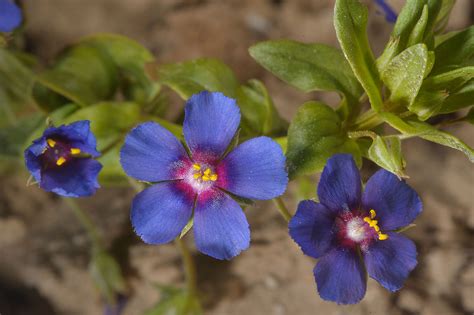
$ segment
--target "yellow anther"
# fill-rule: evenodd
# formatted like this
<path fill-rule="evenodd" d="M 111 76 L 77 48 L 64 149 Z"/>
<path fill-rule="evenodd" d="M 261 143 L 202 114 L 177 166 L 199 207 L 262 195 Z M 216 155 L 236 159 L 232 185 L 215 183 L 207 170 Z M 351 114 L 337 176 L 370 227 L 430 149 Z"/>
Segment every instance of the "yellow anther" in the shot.
<path fill-rule="evenodd" d="M 196 173 L 194 174 L 193 175 L 194 179 L 197 179 L 201 177 L 201 174 L 200 173 Z"/>
<path fill-rule="evenodd" d="M 209 176 L 211 173 L 211 169 L 207 168 L 204 172 L 204 176 L 205 175 Z"/>
<path fill-rule="evenodd" d="M 218 177 L 217 174 L 213 174 L 210 176 L 210 180 L 212 181 L 216 181 Z"/>
<path fill-rule="evenodd" d="M 210 177 L 206 175 L 203 175 L 202 177 L 203 181 L 209 181 L 210 179 Z"/>
<path fill-rule="evenodd" d="M 380 229 L 379 226 L 377 225 L 373 227 L 377 233 L 378 231 L 379 233 Z"/>
<path fill-rule="evenodd" d="M 198 171 L 202 168 L 201 167 L 199 164 L 193 164 L 193 169 Z"/>
<path fill-rule="evenodd" d="M 47 144 L 52 148 L 54 148 L 55 144 L 56 146 L 56 141 L 55 141 L 51 139 L 47 139 Z"/>
<path fill-rule="evenodd" d="M 365 217 L 362 219 L 370 225 L 370 223 L 373 221 L 368 217 Z"/>
<path fill-rule="evenodd" d="M 370 218 L 373 219 L 376 217 L 376 213 L 375 210 L 371 209 L 369 212 L 370 214 Z"/>
<path fill-rule="evenodd" d="M 57 161 L 56 162 L 57 165 L 60 166 L 66 162 L 66 159 L 63 157 L 59 157 Z"/>
<path fill-rule="evenodd" d="M 76 154 L 80 154 L 81 152 L 82 151 L 78 148 L 71 148 L 70 150 L 71 154 L 76 155 Z"/>
<path fill-rule="evenodd" d="M 373 227 L 377 226 L 378 222 L 377 220 L 370 220 L 372 221 L 368 224 L 372 227 Z"/>
<path fill-rule="evenodd" d="M 380 232 L 379 231 L 378 236 L 379 240 L 386 240 L 390 237 L 386 234 L 384 234 Z"/>

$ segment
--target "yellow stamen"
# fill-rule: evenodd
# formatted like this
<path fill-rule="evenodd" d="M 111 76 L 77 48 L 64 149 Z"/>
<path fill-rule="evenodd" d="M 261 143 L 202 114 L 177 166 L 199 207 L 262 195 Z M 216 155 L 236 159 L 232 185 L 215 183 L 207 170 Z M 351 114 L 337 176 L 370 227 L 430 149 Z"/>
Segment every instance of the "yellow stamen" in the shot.
<path fill-rule="evenodd" d="M 390 237 L 386 234 L 384 234 L 380 232 L 379 231 L 378 236 L 379 240 L 386 240 Z"/>
<path fill-rule="evenodd" d="M 373 219 L 376 217 L 376 213 L 375 210 L 371 209 L 369 212 L 370 214 L 370 218 Z"/>
<path fill-rule="evenodd" d="M 81 153 L 81 150 L 78 148 L 72 148 L 70 149 L 71 153 L 71 154 L 75 155 Z"/>
<path fill-rule="evenodd" d="M 380 229 L 379 226 L 377 225 L 373 227 L 377 233 L 378 231 L 379 233 Z"/>
<path fill-rule="evenodd" d="M 193 164 L 193 169 L 198 171 L 202 168 L 201 167 L 199 164 Z"/>
<path fill-rule="evenodd" d="M 369 224 L 370 224 L 372 220 L 368 217 L 364 217 L 363 220 Z"/>
<path fill-rule="evenodd" d="M 217 174 L 213 174 L 210 176 L 210 180 L 212 181 L 216 181 L 218 177 Z"/>
<path fill-rule="evenodd" d="M 201 174 L 199 173 L 194 173 L 193 175 L 194 179 L 197 179 L 201 177 Z"/>
<path fill-rule="evenodd" d="M 66 162 L 66 159 L 63 157 L 59 157 L 57 161 L 56 162 L 57 165 L 60 166 Z"/>
<path fill-rule="evenodd" d="M 51 139 L 47 139 L 47 144 L 52 148 L 54 148 L 55 144 L 56 146 L 56 141 L 55 141 Z"/>
<path fill-rule="evenodd" d="M 372 221 L 368 224 L 372 227 L 373 227 L 377 226 L 378 222 L 377 220 L 370 220 Z"/>
<path fill-rule="evenodd" d="M 208 168 L 204 171 L 204 175 L 210 176 L 209 175 L 211 174 L 211 170 Z"/>
<path fill-rule="evenodd" d="M 203 175 L 202 177 L 203 181 L 209 181 L 210 179 L 211 178 L 207 175 Z"/>

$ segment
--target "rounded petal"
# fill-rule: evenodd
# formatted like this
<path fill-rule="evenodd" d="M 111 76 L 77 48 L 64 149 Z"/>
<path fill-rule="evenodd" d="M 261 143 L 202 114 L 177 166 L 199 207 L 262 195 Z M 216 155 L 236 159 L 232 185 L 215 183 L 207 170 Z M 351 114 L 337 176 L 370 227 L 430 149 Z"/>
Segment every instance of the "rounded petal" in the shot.
<path fill-rule="evenodd" d="M 192 215 L 193 199 L 188 197 L 177 187 L 176 182 L 165 182 L 156 184 L 150 187 L 137 194 L 132 203 L 131 212 L 131 219 L 132 225 L 135 231 L 145 243 L 152 244 L 161 244 L 170 242 L 177 237 L 186 225 Z"/>
<path fill-rule="evenodd" d="M 408 185 L 404 181 L 400 180 L 393 174 L 383 169 L 381 169 L 372 176 L 367 183 L 362 198 L 363 207 L 368 211 L 372 209 L 375 210 L 379 223 L 379 227 L 384 231 L 392 231 L 406 226 L 412 222 L 422 211 L 422 203 L 417 193 Z"/>
<path fill-rule="evenodd" d="M 20 9 L 13 1 L 7 0 L 0 0 L 0 32 L 11 32 L 21 24 L 22 20 L 22 13 Z"/>
<path fill-rule="evenodd" d="M 320 202 L 328 208 L 336 212 L 339 212 L 343 210 L 351 210 L 356 208 L 360 205 L 361 185 L 361 181 L 359 171 L 351 155 L 347 154 L 337 154 L 328 159 L 327 163 L 322 173 L 318 187 L 318 194 Z"/>
<path fill-rule="evenodd" d="M 228 260 L 234 257 L 249 247 L 250 239 L 250 234 L 249 225 L 243 211 L 237 202 L 227 195 L 218 189 L 199 195 L 194 213 L 194 233 L 197 249 L 203 253 L 217 259 L 224 259 Z"/>
<path fill-rule="evenodd" d="M 227 97 L 221 93 L 204 91 L 192 96 L 187 102 L 185 108 L 185 117 L 183 127 L 184 136 L 187 144 L 192 153 L 197 152 L 210 152 L 220 157 L 225 151 L 229 145 L 237 130 L 240 122 L 240 112 L 235 100 Z"/>
<path fill-rule="evenodd" d="M 314 270 L 314 274 L 320 296 L 325 300 L 332 301 L 341 304 L 355 304 L 361 301 L 365 294 L 366 290 L 366 273 L 363 264 L 356 251 L 348 249 L 336 248 L 330 252 L 319 260 Z"/>
<path fill-rule="evenodd" d="M 334 224 L 334 213 L 321 204 L 308 200 L 300 201 L 296 213 L 289 222 L 289 233 L 292 238 L 301 248 L 306 255 L 316 258 L 318 258 L 325 254 L 332 248 L 334 236 L 333 228 Z"/>
<path fill-rule="evenodd" d="M 417 253 L 415 244 L 409 239 L 398 233 L 388 232 L 389 237 L 387 240 L 374 242 L 364 253 L 364 258 L 369 276 L 378 281 L 385 288 L 392 292 L 399 290 L 408 276 L 410 272 L 414 269 L 417 264 Z"/>
<path fill-rule="evenodd" d="M 155 122 L 146 122 L 135 127 L 127 136 L 120 152 L 120 162 L 125 172 L 130 176 L 139 180 L 154 182 L 177 179 L 176 169 L 180 166 L 183 160 L 188 159 L 187 154 L 179 140 L 170 132 Z"/>
<path fill-rule="evenodd" d="M 276 142 L 267 137 L 259 137 L 247 141 L 241 144 L 227 155 L 218 167 L 218 171 L 219 177 L 217 183 L 218 186 L 236 195 L 247 198 L 261 200 L 266 200 L 274 198 L 283 194 L 288 183 L 288 177 L 285 168 L 285 158 L 281 148 Z"/>
<path fill-rule="evenodd" d="M 41 174 L 40 187 L 46 191 L 50 191 L 62 196 L 69 197 L 81 197 L 93 195 L 100 186 L 98 182 L 97 178 L 102 166 L 97 160 L 79 158 L 70 160 L 62 166 L 49 169 L 42 170 Z"/>

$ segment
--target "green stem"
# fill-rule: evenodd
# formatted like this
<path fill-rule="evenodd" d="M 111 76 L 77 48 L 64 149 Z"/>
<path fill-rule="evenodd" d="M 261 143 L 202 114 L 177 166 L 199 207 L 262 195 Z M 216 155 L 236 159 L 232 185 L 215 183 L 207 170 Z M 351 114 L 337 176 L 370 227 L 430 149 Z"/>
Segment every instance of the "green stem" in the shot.
<path fill-rule="evenodd" d="M 79 206 L 73 199 L 69 198 L 62 198 L 67 204 L 86 231 L 92 242 L 95 249 L 102 248 L 102 241 L 99 233 L 93 222 L 90 218 Z"/>
<path fill-rule="evenodd" d="M 377 114 L 374 110 L 370 109 L 369 110 L 365 112 L 357 118 L 354 124 L 352 129 L 355 130 L 369 130 L 374 128 L 378 126 L 383 123 L 383 121 Z"/>
<path fill-rule="evenodd" d="M 188 291 L 191 295 L 195 295 L 197 292 L 197 277 L 196 268 L 191 254 L 189 249 L 186 244 L 180 237 L 175 239 L 175 243 L 181 253 L 183 264 L 184 269 L 185 273 L 186 285 Z"/>
<path fill-rule="evenodd" d="M 278 198 L 274 198 L 273 200 L 279 211 L 279 212 L 288 223 L 292 217 L 288 209 L 281 198 L 282 197 L 276 197 Z"/>

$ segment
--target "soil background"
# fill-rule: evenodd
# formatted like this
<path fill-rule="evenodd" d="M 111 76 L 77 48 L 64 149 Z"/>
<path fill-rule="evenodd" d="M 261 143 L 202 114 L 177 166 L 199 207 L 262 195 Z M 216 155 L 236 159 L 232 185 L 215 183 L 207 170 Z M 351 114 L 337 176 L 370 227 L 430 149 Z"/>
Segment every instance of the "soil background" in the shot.
<path fill-rule="evenodd" d="M 207 315 L 341 315 L 345 314 L 436 315 L 474 314 L 474 259 L 473 242 L 474 220 L 474 168 L 464 155 L 448 148 L 415 139 L 404 142 L 405 156 L 408 164 L 409 184 L 419 192 L 424 202 L 424 213 L 416 220 L 417 226 L 405 233 L 417 243 L 419 263 L 400 292 L 390 294 L 373 280 L 369 280 L 366 298 L 356 306 L 339 306 L 321 300 L 317 293 L 312 273 L 315 261 L 304 256 L 288 235 L 286 225 L 270 202 L 261 202 L 247 211 L 252 233 L 252 247 L 230 262 L 217 261 L 193 251 L 198 270 L 198 282 Z M 281 114 L 290 121 L 304 100 L 319 98 L 333 104 L 336 96 L 326 93 L 304 94 L 284 84 L 254 62 L 246 51 L 255 42 L 267 39 L 287 38 L 308 42 L 320 42 L 337 46 L 332 18 L 334 1 L 325 0 L 48 0 L 25 0 L 27 14 L 26 43 L 28 50 L 47 63 L 66 46 L 82 36 L 98 32 L 112 32 L 126 35 L 140 42 L 153 52 L 159 63 L 181 61 L 204 56 L 220 58 L 234 70 L 241 81 L 257 77 L 265 82 Z M 88 315 L 103 314 L 103 304 L 88 274 L 89 244 L 87 236 L 65 204 L 55 196 L 25 185 L 28 176 L 21 166 L 0 176 L 0 314 L 5 315 Z M 184 285 L 180 259 L 173 245 L 155 246 L 144 245 L 134 234 L 129 223 L 129 206 L 135 192 L 125 188 L 102 189 L 93 197 L 81 201 L 81 205 L 92 217 L 103 233 L 108 247 L 124 268 L 130 288 L 130 295 L 123 315 L 137 315 L 150 308 L 160 298 L 154 283 Z M 370 1 L 366 1 L 370 6 L 369 34 L 374 51 L 379 54 L 388 38 L 392 25 L 388 24 Z M 458 29 L 474 24 L 474 0 L 458 0 L 448 28 Z M 474 137 L 472 126 L 448 128 L 473 147 Z M 293 212 L 298 197 L 294 186 L 290 185 L 286 201 Z M 389 1 L 398 11 L 405 1 Z M 375 169 L 369 167 L 365 171 L 365 180 Z M 172 106 L 182 106 L 182 102 L 176 99 Z M 188 237 L 189 246 L 194 246 L 192 239 Z"/>

